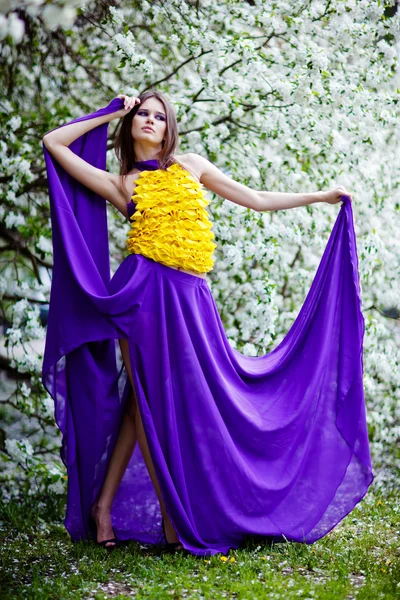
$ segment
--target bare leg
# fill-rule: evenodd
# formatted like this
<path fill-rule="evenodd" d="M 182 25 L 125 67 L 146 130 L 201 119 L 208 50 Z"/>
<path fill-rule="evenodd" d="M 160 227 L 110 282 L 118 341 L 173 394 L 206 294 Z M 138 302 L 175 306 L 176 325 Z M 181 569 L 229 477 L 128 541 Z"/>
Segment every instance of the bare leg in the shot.
<path fill-rule="evenodd" d="M 158 498 L 167 536 L 170 543 L 179 541 L 165 508 L 145 434 L 141 417 L 135 393 L 130 363 L 128 340 L 119 340 L 124 363 L 127 370 L 133 392 L 131 402 L 124 416 L 119 436 L 109 463 L 104 483 L 97 500 L 92 509 L 92 516 L 96 519 L 98 531 L 98 542 L 113 537 L 110 513 L 113 500 L 119 485 L 133 452 L 136 442 L 139 441 L 139 445 Z M 113 542 L 106 545 L 113 546 Z"/>
<path fill-rule="evenodd" d="M 97 499 L 92 508 L 91 515 L 95 519 L 97 527 L 97 543 L 114 537 L 110 513 L 114 497 L 133 452 L 137 441 L 137 436 L 135 420 L 134 397 L 134 390 L 130 405 L 128 404 L 127 409 L 123 417 L 122 423 L 118 438 L 109 462 L 104 482 Z M 111 547 L 115 545 L 114 543 L 108 543 L 105 545 Z"/>

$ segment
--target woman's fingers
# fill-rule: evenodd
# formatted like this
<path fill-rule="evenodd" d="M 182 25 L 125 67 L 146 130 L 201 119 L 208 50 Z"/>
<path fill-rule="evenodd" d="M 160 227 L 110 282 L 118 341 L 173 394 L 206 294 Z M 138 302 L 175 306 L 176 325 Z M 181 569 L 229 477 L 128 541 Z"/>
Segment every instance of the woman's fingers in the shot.
<path fill-rule="evenodd" d="M 127 101 L 126 108 L 130 110 L 135 106 L 137 100 L 140 100 L 135 97 L 127 97 Z"/>
<path fill-rule="evenodd" d="M 116 96 L 124 101 L 124 109 L 126 110 L 130 110 L 138 103 L 140 103 L 140 99 L 136 97 L 132 96 L 133 97 L 126 96 L 128 95 L 118 94 L 120 95 Z"/>
<path fill-rule="evenodd" d="M 331 204 L 335 204 L 341 201 L 343 196 L 348 196 L 351 202 L 353 201 L 352 195 L 351 193 L 347 191 L 347 189 L 342 186 L 338 186 L 332 190 L 324 193 L 325 199 L 326 197 L 326 202 Z"/>

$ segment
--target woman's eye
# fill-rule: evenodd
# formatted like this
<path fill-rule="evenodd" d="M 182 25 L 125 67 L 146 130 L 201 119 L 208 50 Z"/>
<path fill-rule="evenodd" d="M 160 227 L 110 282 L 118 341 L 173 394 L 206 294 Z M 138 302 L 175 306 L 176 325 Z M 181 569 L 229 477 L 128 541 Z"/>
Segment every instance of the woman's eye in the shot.
<path fill-rule="evenodd" d="M 136 114 L 147 116 L 147 112 L 145 111 L 138 111 L 138 113 Z M 155 115 L 160 118 L 160 119 L 165 121 L 165 117 L 162 115 Z"/>

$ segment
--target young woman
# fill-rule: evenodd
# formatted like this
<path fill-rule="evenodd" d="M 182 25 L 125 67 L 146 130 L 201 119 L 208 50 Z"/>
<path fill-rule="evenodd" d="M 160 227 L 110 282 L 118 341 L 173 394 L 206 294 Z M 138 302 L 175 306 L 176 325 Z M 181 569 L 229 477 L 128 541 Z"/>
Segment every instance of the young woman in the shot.
<path fill-rule="evenodd" d="M 231 179 L 204 157 L 194 153 L 177 155 L 178 129 L 174 108 L 161 94 L 151 90 L 138 98 L 121 95 L 103 109 L 53 130 L 42 138 L 48 173 L 53 227 L 54 270 L 42 381 L 55 401 L 57 422 L 63 434 L 62 456 L 69 478 L 66 526 L 73 540 L 85 538 L 89 531 L 104 547 L 113 548 L 123 539 L 154 543 L 160 538 L 158 512 L 167 549 L 185 549 L 204 556 L 239 546 L 247 534 L 312 543 L 339 522 L 365 494 L 372 480 L 363 398 L 361 357 L 363 328 L 349 193 L 342 187 L 314 193 L 285 193 L 254 190 Z M 284 341 L 269 355 L 248 358 L 230 347 L 205 278 L 213 267 L 215 242 L 203 186 L 230 201 L 257 211 L 288 209 L 322 201 L 332 204 L 345 200 L 312 287 L 300 313 Z M 109 202 L 132 223 L 127 242 L 129 254 L 110 281 L 105 239 L 106 229 L 104 200 Z M 115 143 L 121 173 L 111 173 L 104 169 L 108 122 L 123 118 Z M 121 397 L 121 371 L 116 375 L 114 339 L 119 341 L 126 381 Z"/>

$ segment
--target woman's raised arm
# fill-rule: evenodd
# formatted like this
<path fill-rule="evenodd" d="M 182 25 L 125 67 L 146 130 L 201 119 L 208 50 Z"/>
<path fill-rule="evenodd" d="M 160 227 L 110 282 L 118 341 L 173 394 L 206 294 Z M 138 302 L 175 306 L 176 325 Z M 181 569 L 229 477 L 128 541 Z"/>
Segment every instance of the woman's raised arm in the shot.
<path fill-rule="evenodd" d="M 122 117 L 133 108 L 134 102 L 129 99 L 125 101 L 125 108 L 112 113 L 91 119 L 84 120 L 62 126 L 50 132 L 43 137 L 42 141 L 46 148 L 64 169 L 75 179 L 111 203 L 126 217 L 128 216 L 125 198 L 120 188 L 120 177 L 116 174 L 94 167 L 71 151 L 68 147 L 71 143 L 89 131 L 116 118 Z"/>

